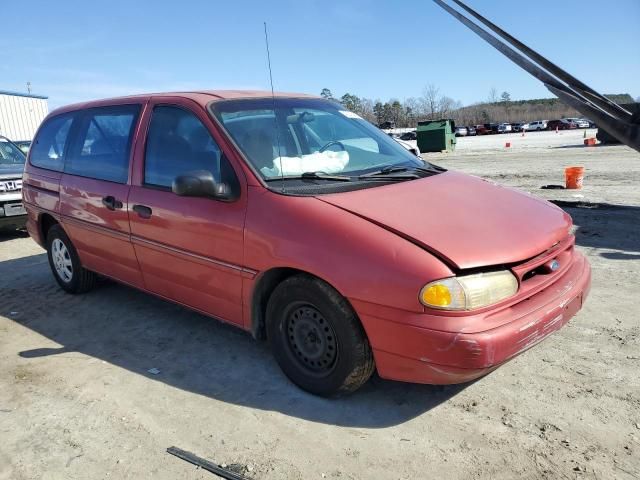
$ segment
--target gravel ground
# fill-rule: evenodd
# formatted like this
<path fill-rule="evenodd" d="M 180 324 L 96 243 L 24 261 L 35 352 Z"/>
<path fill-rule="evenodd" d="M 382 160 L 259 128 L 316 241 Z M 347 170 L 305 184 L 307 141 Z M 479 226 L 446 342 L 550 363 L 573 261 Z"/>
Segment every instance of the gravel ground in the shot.
<path fill-rule="evenodd" d="M 233 328 L 110 281 L 84 296 L 67 296 L 57 288 L 42 250 L 23 234 L 0 234 L 0 479 L 94 479 L 121 478 L 203 479 L 216 477 L 165 453 L 172 444 L 234 468 L 255 479 L 385 479 L 640 478 L 640 328 L 637 289 L 640 284 L 640 155 L 623 146 L 582 148 L 582 132 L 559 134 L 546 132 L 460 139 L 456 154 L 426 154 L 429 160 L 557 201 L 574 216 L 578 247 L 588 256 L 593 268 L 592 294 L 581 312 L 561 331 L 483 379 L 468 385 L 443 387 L 394 383 L 375 378 L 352 397 L 329 401 L 304 394 L 285 380 L 264 344 Z M 563 167 L 571 165 L 586 166 L 585 188 L 579 191 L 541 190 L 542 185 L 563 183 Z"/>

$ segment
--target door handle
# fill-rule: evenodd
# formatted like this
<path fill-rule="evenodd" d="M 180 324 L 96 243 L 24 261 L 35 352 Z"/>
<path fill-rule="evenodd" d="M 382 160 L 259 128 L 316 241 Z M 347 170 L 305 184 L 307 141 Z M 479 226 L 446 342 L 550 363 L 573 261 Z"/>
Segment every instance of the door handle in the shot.
<path fill-rule="evenodd" d="M 142 218 L 143 218 L 147 219 L 151 217 L 152 213 L 152 209 L 149 207 L 142 205 L 141 205 L 135 204 L 137 205 L 133 205 L 132 209 Z"/>
<path fill-rule="evenodd" d="M 112 196 L 106 196 L 101 199 L 102 203 L 107 209 L 111 210 L 120 209 L 123 207 L 123 203 Z"/>

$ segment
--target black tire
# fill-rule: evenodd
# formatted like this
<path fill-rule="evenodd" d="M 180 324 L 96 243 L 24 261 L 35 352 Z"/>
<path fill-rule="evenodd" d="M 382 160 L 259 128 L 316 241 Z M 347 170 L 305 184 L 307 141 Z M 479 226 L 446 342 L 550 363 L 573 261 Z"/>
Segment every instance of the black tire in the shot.
<path fill-rule="evenodd" d="M 96 274 L 82 267 L 79 257 L 75 248 L 66 233 L 60 225 L 56 224 L 51 227 L 47 234 L 47 252 L 49 263 L 54 277 L 62 289 L 69 293 L 75 294 L 84 293 L 92 289 L 96 281 Z M 60 258 L 59 251 L 54 252 L 54 241 L 58 246 L 60 241 L 66 250 L 62 258 L 70 260 L 71 267 L 70 270 L 71 274 L 66 276 L 58 271 L 56 265 Z"/>
<path fill-rule="evenodd" d="M 297 275 L 287 279 L 277 286 L 270 298 L 267 306 L 266 319 L 267 336 L 276 360 L 287 377 L 302 389 L 319 396 L 337 396 L 355 391 L 368 381 L 375 369 L 371 347 L 360 322 L 347 300 L 328 284 L 316 278 L 306 275 Z"/>

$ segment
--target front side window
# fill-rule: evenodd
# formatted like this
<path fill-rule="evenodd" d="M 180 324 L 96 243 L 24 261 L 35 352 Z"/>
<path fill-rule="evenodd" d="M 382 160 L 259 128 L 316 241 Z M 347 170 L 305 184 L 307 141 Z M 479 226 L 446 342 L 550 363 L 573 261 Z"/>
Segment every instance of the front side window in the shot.
<path fill-rule="evenodd" d="M 65 173 L 120 183 L 126 183 L 128 178 L 130 152 L 134 128 L 140 109 L 140 105 L 125 105 L 119 106 L 92 108 L 83 113 L 76 140 L 70 154 L 65 162 Z"/>
<path fill-rule="evenodd" d="M 320 99 L 269 98 L 265 99 L 234 100 L 214 102 L 209 107 L 254 167 L 266 181 L 284 176 L 297 176 L 312 172 L 327 174 L 337 174 L 353 177 L 385 167 L 405 166 L 409 168 L 424 167 L 424 163 L 383 132 L 358 116 L 336 103 Z"/>
<path fill-rule="evenodd" d="M 56 116 L 47 120 L 39 130 L 37 135 L 31 147 L 30 159 L 30 163 L 37 167 L 57 171 L 62 171 L 64 166 L 64 159 L 66 154 L 67 140 L 75 114 L 69 113 Z"/>
<path fill-rule="evenodd" d="M 169 188 L 177 176 L 193 171 L 204 170 L 211 172 L 217 182 L 224 181 L 225 172 L 229 173 L 231 169 L 217 144 L 203 123 L 192 113 L 179 107 L 167 106 L 158 106 L 153 111 L 147 138 L 145 157 L 144 176 L 144 183 L 148 185 Z"/>

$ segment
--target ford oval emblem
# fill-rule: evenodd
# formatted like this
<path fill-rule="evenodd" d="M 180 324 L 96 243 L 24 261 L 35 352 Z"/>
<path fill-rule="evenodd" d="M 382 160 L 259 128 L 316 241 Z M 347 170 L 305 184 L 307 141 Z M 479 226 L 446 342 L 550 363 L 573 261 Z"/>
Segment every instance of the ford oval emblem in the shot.
<path fill-rule="evenodd" d="M 551 271 L 557 271 L 560 267 L 560 263 L 556 260 L 552 260 L 549 266 Z"/>

